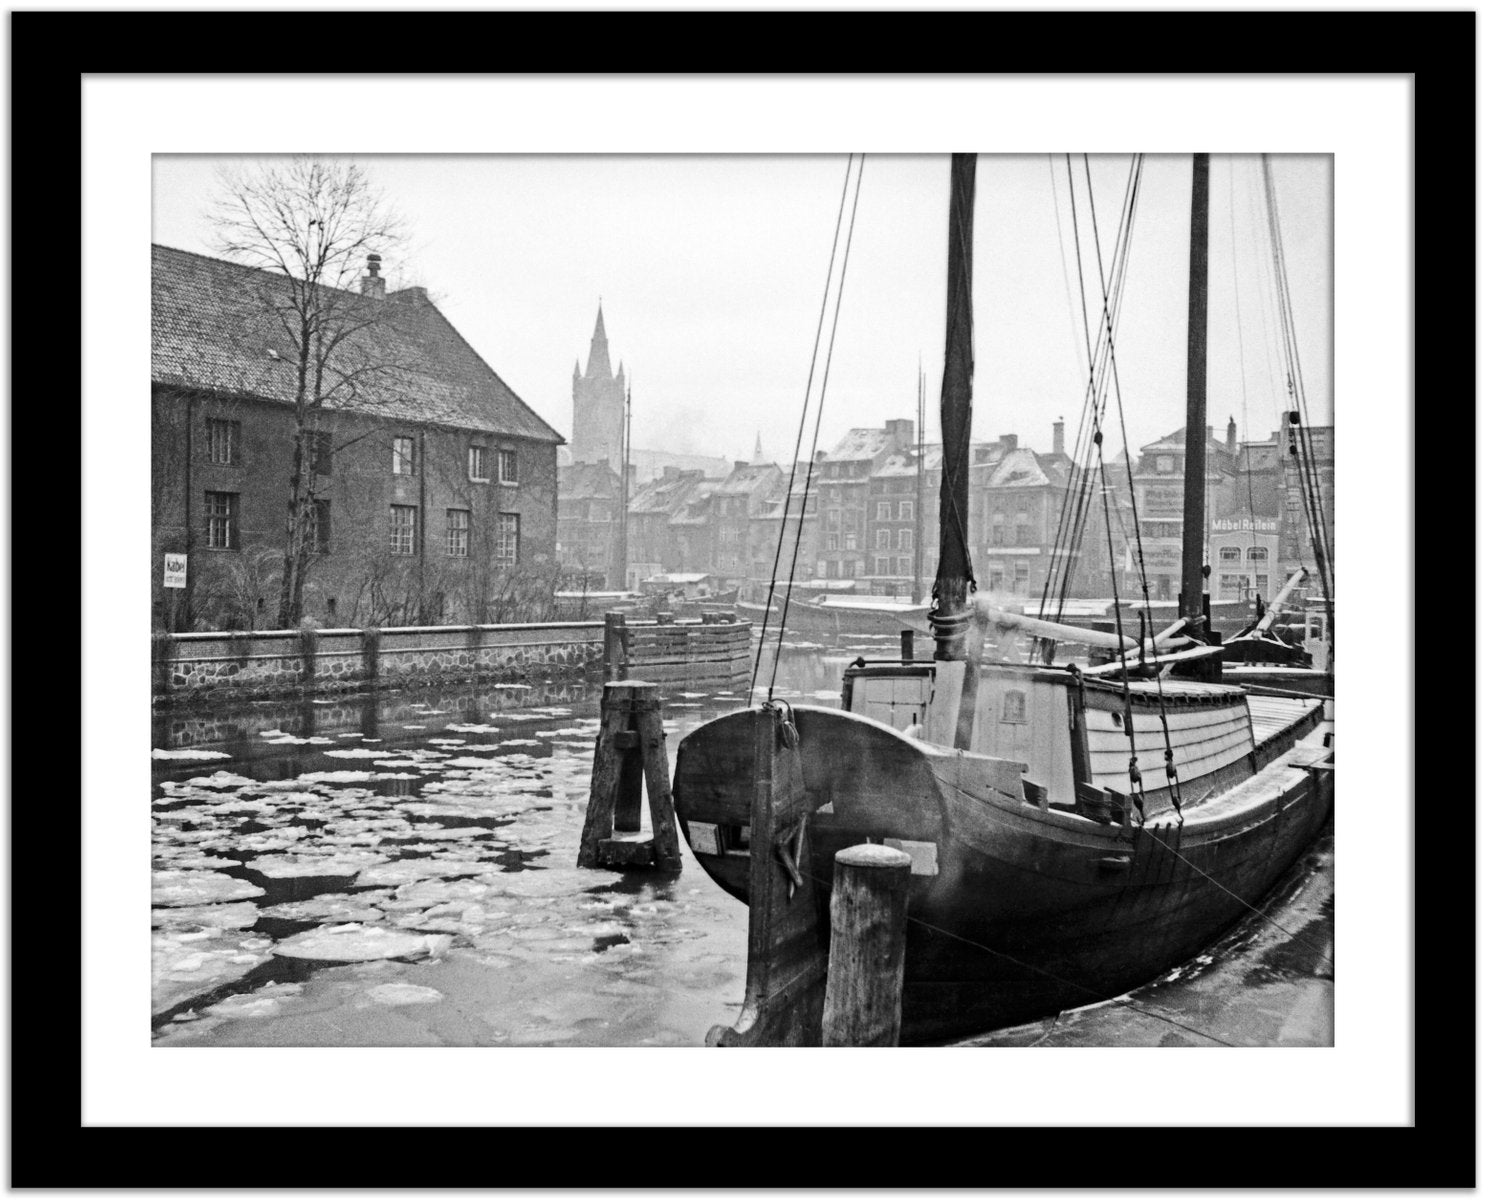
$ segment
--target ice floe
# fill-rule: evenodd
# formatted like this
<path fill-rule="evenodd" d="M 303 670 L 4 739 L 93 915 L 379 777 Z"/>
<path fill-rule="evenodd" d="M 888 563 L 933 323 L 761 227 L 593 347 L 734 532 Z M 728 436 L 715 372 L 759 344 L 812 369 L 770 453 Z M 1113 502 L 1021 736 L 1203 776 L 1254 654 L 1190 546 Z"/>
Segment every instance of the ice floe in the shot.
<path fill-rule="evenodd" d="M 240 929 L 249 927 L 257 921 L 262 910 L 249 900 L 243 902 L 160 908 L 152 909 L 152 925 L 158 927 L 170 926 L 218 929 Z"/>
<path fill-rule="evenodd" d="M 332 855 L 318 854 L 260 856 L 252 861 L 251 869 L 269 878 L 295 878 L 357 875 L 360 871 L 387 861 L 386 857 L 368 852 L 344 852 Z"/>
<path fill-rule="evenodd" d="M 265 894 L 262 889 L 246 881 L 213 871 L 167 871 L 154 872 L 152 880 L 152 906 L 171 907 L 208 904 L 217 902 L 242 900 Z"/>
<path fill-rule="evenodd" d="M 453 941 L 449 935 L 411 933 L 354 923 L 324 927 L 295 935 L 274 945 L 272 953 L 282 956 L 327 961 L 350 962 L 392 958 L 413 958 L 441 954 Z"/>
<path fill-rule="evenodd" d="M 343 893 L 330 893 L 271 906 L 258 910 L 260 915 L 270 918 L 293 921 L 313 921 L 339 923 L 375 923 L 383 919 L 384 914 L 380 905 L 394 894 L 389 890 L 377 890 L 350 895 Z"/>
<path fill-rule="evenodd" d="M 356 886 L 377 886 L 399 884 L 425 879 L 452 878 L 484 874 L 492 870 L 494 865 L 490 862 L 463 860 L 445 860 L 430 858 L 400 860 L 371 867 L 358 874 Z"/>
<path fill-rule="evenodd" d="M 242 977 L 269 959 L 270 939 L 255 935 L 221 933 L 204 940 L 192 932 L 157 930 L 152 936 L 152 1012 L 161 1012 Z"/>
<path fill-rule="evenodd" d="M 386 983 L 373 986 L 365 993 L 369 999 L 376 1003 L 393 1006 L 420 1004 L 438 1002 L 444 998 L 443 994 L 436 989 L 408 983 Z"/>
<path fill-rule="evenodd" d="M 152 759 L 158 759 L 192 761 L 204 761 L 217 759 L 232 758 L 230 754 L 225 752 L 188 748 L 170 750 L 172 749 L 152 749 Z"/>

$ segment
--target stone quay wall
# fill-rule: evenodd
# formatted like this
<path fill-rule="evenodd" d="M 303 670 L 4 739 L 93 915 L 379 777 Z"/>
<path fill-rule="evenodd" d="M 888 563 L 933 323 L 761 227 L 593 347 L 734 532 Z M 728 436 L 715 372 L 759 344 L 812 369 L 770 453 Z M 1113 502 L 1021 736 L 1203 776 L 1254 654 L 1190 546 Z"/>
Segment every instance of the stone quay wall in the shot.
<path fill-rule="evenodd" d="M 258 697 L 391 687 L 434 681 L 456 682 L 600 672 L 605 630 L 601 622 L 483 626 L 454 626 L 207 633 L 155 634 L 152 650 L 152 690 L 156 699 Z"/>
<path fill-rule="evenodd" d="M 658 630 L 654 622 L 630 623 L 621 639 L 613 614 L 608 621 L 533 624 L 155 634 L 152 645 L 152 692 L 156 702 L 288 696 L 399 687 L 418 684 L 515 680 L 592 675 L 613 678 L 621 674 L 656 682 L 669 682 L 688 672 L 698 678 L 728 680 L 749 669 L 749 622 L 673 622 Z"/>

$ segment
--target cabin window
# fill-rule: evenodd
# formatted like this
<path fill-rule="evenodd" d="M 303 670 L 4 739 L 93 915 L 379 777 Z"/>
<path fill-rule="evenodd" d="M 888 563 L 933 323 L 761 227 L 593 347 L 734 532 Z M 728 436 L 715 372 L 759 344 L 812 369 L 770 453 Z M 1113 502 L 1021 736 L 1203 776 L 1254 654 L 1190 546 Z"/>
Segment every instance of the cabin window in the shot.
<path fill-rule="evenodd" d="M 1007 723 L 1026 723 L 1027 719 L 1026 708 L 1026 692 L 1014 689 L 1004 693 L 1003 698 L 1001 721 Z"/>

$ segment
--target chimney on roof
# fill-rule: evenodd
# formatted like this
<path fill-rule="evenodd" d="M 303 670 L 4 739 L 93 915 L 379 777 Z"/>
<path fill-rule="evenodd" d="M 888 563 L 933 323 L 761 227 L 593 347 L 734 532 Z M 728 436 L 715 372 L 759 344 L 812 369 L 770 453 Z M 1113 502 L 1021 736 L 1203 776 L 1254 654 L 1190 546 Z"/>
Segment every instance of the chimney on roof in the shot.
<path fill-rule="evenodd" d="M 1008 434 L 1000 435 L 999 440 L 999 445 L 1005 453 L 1018 449 L 1018 434 L 1013 434 Z"/>
<path fill-rule="evenodd" d="M 1237 445 L 1237 425 L 1232 415 L 1228 422 L 1227 428 L 1226 447 L 1229 453 L 1235 454 Z"/>
<path fill-rule="evenodd" d="M 751 465 L 748 461 L 740 460 L 734 460 L 733 466 L 736 471 L 745 469 Z"/>
<path fill-rule="evenodd" d="M 1064 455 L 1064 422 L 1062 417 L 1053 424 L 1053 446 L 1052 451 L 1055 456 Z"/>
<path fill-rule="evenodd" d="M 367 274 L 360 279 L 360 290 L 362 295 L 381 301 L 386 295 L 386 280 L 379 274 L 382 260 L 381 255 L 374 253 L 367 255 Z"/>
<path fill-rule="evenodd" d="M 662 469 L 662 476 L 663 480 L 668 481 L 674 480 L 678 478 L 680 474 L 680 468 L 674 465 L 664 465 Z"/>
<path fill-rule="evenodd" d="M 885 422 L 885 430 L 889 437 L 894 449 L 905 449 L 914 443 L 914 422 L 909 419 L 892 419 Z"/>

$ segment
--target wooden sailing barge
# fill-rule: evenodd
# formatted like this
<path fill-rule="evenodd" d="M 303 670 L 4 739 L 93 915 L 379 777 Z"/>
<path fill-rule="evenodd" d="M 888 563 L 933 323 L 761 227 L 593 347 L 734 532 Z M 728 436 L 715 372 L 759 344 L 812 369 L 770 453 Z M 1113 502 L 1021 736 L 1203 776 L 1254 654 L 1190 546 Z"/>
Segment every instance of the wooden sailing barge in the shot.
<path fill-rule="evenodd" d="M 1059 628 L 1060 640 L 1109 639 L 1115 661 L 1095 670 L 981 661 L 987 634 L 1029 622 L 968 599 L 969 566 L 953 514 L 964 513 L 970 416 L 970 213 L 976 158 L 953 156 L 949 305 L 942 423 L 946 452 L 942 489 L 942 539 L 931 660 L 856 665 L 845 671 L 841 709 L 768 703 L 705 723 L 679 744 L 673 793 L 687 842 L 710 877 L 750 906 L 748 990 L 739 1024 L 709 1036 L 720 1044 L 809 1044 L 817 1040 L 833 855 L 866 840 L 904 849 L 912 858 L 902 1026 L 904 1042 L 936 1042 L 1116 996 L 1194 955 L 1256 904 L 1313 840 L 1331 813 L 1333 749 L 1323 699 L 1257 695 L 1217 683 L 1220 651 L 1202 624 L 1200 558 L 1185 559 L 1183 607 L 1190 634 L 1172 654 L 1166 641 Z M 1193 327 L 1203 341 L 1203 311 L 1191 306 L 1189 427 L 1203 433 L 1202 351 L 1195 370 Z M 1187 530 L 1202 531 L 1203 450 L 1187 464 Z M 1207 192 L 1207 158 L 1195 156 L 1196 243 Z"/>

